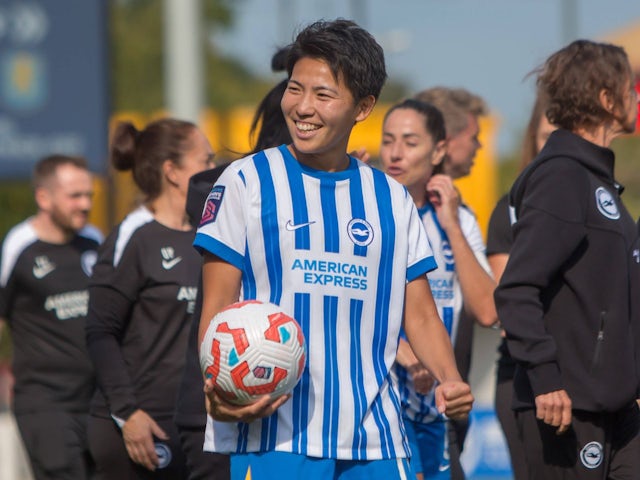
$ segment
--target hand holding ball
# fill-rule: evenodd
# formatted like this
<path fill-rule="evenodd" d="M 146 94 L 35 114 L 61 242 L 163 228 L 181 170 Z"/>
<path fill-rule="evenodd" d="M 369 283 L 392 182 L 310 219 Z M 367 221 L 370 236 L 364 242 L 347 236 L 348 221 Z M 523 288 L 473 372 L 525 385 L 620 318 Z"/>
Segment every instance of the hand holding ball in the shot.
<path fill-rule="evenodd" d="M 240 405 L 250 404 L 266 394 L 276 398 L 291 391 L 298 382 L 304 369 L 306 358 L 306 345 L 302 329 L 295 319 L 285 313 L 276 305 L 255 300 L 249 300 L 230 305 L 215 315 L 210 323 L 200 348 L 200 365 L 205 377 L 211 379 L 217 392 L 228 402 Z"/>

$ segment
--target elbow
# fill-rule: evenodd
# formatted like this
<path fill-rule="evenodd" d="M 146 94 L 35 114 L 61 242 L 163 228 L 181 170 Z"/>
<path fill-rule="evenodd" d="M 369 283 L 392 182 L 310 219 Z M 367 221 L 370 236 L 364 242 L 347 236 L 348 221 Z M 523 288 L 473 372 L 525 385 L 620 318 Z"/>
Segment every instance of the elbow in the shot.
<path fill-rule="evenodd" d="M 477 323 L 483 327 L 488 328 L 492 327 L 498 324 L 499 322 L 498 316 L 495 304 L 492 297 L 488 297 L 479 307 L 474 313 L 474 317 Z"/>
<path fill-rule="evenodd" d="M 499 322 L 497 314 L 494 308 L 493 312 L 487 312 L 482 315 L 477 316 L 476 319 L 479 325 L 486 328 L 490 328 L 498 324 Z"/>

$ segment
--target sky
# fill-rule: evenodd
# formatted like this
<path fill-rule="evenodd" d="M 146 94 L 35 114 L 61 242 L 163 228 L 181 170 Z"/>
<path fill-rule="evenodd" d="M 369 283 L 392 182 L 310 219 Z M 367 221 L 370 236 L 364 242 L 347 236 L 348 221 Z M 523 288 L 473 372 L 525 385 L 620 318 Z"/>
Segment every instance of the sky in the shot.
<path fill-rule="evenodd" d="M 534 79 L 526 75 L 542 63 L 549 55 L 574 39 L 583 38 L 602 40 L 617 30 L 635 24 L 640 27 L 640 0 L 240 0 L 235 2 L 235 26 L 229 31 L 215 34 L 213 38 L 217 47 L 223 52 L 237 57 L 254 72 L 267 77 L 271 76 L 270 59 L 277 47 L 290 42 L 296 31 L 315 20 L 341 17 L 353 19 L 372 33 L 384 48 L 389 78 L 404 82 L 412 92 L 438 85 L 463 88 L 484 97 L 499 125 L 496 145 L 501 155 L 519 148 L 520 136 L 526 125 L 534 97 Z"/>

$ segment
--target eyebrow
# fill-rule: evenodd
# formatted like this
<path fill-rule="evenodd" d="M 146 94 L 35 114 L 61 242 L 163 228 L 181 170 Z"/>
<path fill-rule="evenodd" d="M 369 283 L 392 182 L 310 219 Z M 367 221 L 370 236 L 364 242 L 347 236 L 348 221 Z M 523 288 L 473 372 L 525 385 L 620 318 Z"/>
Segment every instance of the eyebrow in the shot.
<path fill-rule="evenodd" d="M 311 90 L 315 92 L 323 90 L 329 91 L 334 93 L 337 94 L 338 92 L 337 90 L 328 86 L 320 85 L 321 86 L 317 86 L 311 87 Z M 290 79 L 288 83 L 293 83 L 297 85 L 297 86 L 304 87 L 304 85 L 300 82 L 294 79 Z"/>
<path fill-rule="evenodd" d="M 417 133 L 404 133 L 399 136 L 402 138 L 415 137 L 419 137 L 421 136 Z M 391 136 L 395 137 L 396 136 L 392 133 L 383 131 L 383 136 Z"/>

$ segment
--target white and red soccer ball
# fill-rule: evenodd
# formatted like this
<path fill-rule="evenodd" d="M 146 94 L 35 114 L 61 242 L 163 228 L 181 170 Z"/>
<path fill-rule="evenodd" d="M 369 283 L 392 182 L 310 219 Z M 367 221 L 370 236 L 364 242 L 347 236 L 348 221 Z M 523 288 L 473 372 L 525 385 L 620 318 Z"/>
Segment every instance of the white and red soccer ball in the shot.
<path fill-rule="evenodd" d="M 231 403 L 243 405 L 251 403 L 268 393 L 273 398 L 290 392 L 298 382 L 305 366 L 306 356 L 305 338 L 299 324 L 276 305 L 255 300 L 250 300 L 232 304 L 215 315 L 209 325 L 200 348 L 200 365 L 205 376 L 213 381 L 216 391 Z"/>

